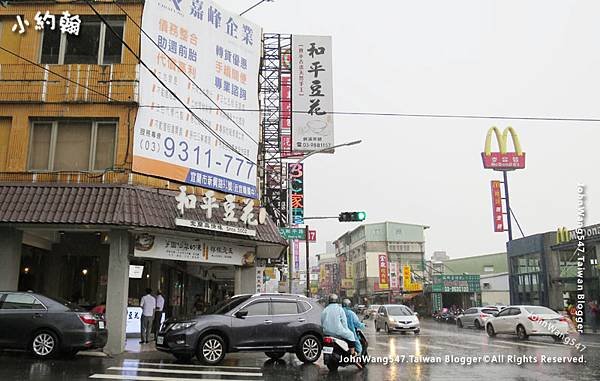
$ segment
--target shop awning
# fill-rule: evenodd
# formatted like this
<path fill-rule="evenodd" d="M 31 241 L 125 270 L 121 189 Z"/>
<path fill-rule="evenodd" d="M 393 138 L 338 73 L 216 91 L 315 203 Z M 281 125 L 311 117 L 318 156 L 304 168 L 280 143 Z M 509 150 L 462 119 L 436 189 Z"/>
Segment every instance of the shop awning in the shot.
<path fill-rule="evenodd" d="M 198 229 L 177 226 L 174 221 L 178 217 L 176 196 L 179 192 L 131 185 L 97 184 L 46 184 L 0 183 L 0 224 L 4 223 L 45 226 L 50 225 L 96 225 L 119 226 L 134 228 L 162 229 L 198 233 Z M 229 233 L 202 231 L 202 234 L 240 239 L 253 242 L 257 245 L 267 244 L 278 254 L 288 244 L 281 236 L 277 227 L 268 216 L 264 225 L 251 226 L 256 232 L 256 236 L 241 236 Z M 224 215 L 223 207 L 214 209 L 212 219 L 208 220 L 199 208 L 185 210 L 185 218 L 212 223 L 223 220 Z M 239 221 L 228 225 L 246 228 L 244 223 Z"/>

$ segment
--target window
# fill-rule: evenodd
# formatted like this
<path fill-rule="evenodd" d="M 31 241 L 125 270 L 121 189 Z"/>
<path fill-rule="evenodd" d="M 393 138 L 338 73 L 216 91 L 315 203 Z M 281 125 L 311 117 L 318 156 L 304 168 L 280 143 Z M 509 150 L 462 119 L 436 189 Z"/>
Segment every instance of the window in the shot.
<path fill-rule="evenodd" d="M 300 302 L 299 300 L 298 305 L 298 312 L 301 313 L 305 312 L 311 309 L 311 307 L 309 303 L 305 302 Z"/>
<path fill-rule="evenodd" d="M 95 64 L 104 65 L 121 63 L 121 59 L 123 46 L 121 41 L 124 34 L 124 18 L 115 18 L 107 19 L 110 29 L 100 20 L 94 17 L 82 17 L 79 35 L 61 33 L 59 27 L 54 30 L 44 29 L 40 61 L 43 64 Z M 116 32 L 117 36 L 112 32 L 111 28 Z"/>
<path fill-rule="evenodd" d="M 465 314 L 463 315 L 474 314 L 478 311 L 477 310 L 472 308 L 467 310 L 463 313 Z"/>
<path fill-rule="evenodd" d="M 511 310 L 513 310 L 512 308 L 508 308 L 506 309 L 505 309 L 498 314 L 497 317 L 505 317 L 511 315 Z"/>
<path fill-rule="evenodd" d="M 260 316 L 269 315 L 268 308 L 269 310 L 269 302 L 267 301 L 261 301 L 263 302 L 258 302 L 251 304 L 243 309 L 244 310 L 248 311 L 248 315 L 246 316 Z"/>
<path fill-rule="evenodd" d="M 483 289 L 489 290 L 490 288 L 491 290 L 491 284 L 486 282 L 484 282 L 483 285 Z"/>
<path fill-rule="evenodd" d="M 272 303 L 273 315 L 283 315 L 296 314 L 298 313 L 298 309 L 296 303 L 292 301 L 273 301 Z"/>
<path fill-rule="evenodd" d="M 494 272 L 494 266 L 492 265 L 486 265 L 488 266 L 484 266 L 483 269 L 484 272 Z"/>
<path fill-rule="evenodd" d="M 31 295 L 23 294 L 8 294 L 4 300 L 2 304 L 2 309 L 13 309 L 24 310 L 22 309 L 31 310 L 41 310 L 45 307 L 35 298 Z"/>
<path fill-rule="evenodd" d="M 514 316 L 519 315 L 521 314 L 521 310 L 518 308 L 509 308 L 508 316 Z"/>
<path fill-rule="evenodd" d="M 107 121 L 61 120 L 59 121 L 45 121 L 33 122 L 30 140 L 29 170 L 56 171 L 101 171 L 114 166 L 116 132 L 117 122 Z"/>

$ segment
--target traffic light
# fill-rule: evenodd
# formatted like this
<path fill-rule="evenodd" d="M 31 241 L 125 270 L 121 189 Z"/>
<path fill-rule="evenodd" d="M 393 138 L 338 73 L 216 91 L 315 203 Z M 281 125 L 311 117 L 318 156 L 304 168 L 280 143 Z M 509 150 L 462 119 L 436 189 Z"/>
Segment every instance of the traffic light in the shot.
<path fill-rule="evenodd" d="M 366 212 L 361 211 L 359 212 L 341 212 L 339 215 L 338 220 L 341 222 L 347 222 L 362 221 L 366 219 Z"/>

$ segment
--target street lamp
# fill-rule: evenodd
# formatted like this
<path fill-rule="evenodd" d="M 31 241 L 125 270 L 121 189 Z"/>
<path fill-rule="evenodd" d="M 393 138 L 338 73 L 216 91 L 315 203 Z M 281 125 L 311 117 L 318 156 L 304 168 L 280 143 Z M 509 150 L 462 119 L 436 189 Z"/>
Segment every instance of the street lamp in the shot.
<path fill-rule="evenodd" d="M 337 148 L 356 145 L 361 143 L 363 140 L 357 140 L 345 143 L 344 143 L 310 152 L 297 160 L 293 165 L 297 166 L 304 160 L 313 155 L 319 153 L 331 151 Z M 291 229 L 292 223 L 291 187 L 291 179 L 289 169 L 287 172 L 287 204 L 288 208 L 287 227 Z M 290 237 L 288 244 L 289 244 L 288 269 L 288 287 L 289 293 L 292 293 L 292 247 L 293 241 Z M 310 286 L 310 276 L 309 257 L 308 246 L 307 244 L 306 261 L 306 272 L 307 292 L 307 296 L 309 296 Z M 307 241 L 308 237 L 306 237 Z"/>

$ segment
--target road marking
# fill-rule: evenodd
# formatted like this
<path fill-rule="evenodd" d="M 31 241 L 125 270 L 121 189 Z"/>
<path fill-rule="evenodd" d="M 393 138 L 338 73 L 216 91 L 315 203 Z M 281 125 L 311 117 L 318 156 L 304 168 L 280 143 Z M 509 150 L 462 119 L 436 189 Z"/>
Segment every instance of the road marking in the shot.
<path fill-rule="evenodd" d="M 258 373 L 240 372 L 216 371 L 185 370 L 173 369 L 144 368 L 134 367 L 110 367 L 106 370 L 126 371 L 143 372 L 165 373 L 176 374 L 187 374 L 210 375 L 239 376 L 256 377 L 261 377 L 263 373 L 257 372 Z"/>
<path fill-rule="evenodd" d="M 127 359 L 122 362 L 125 364 L 130 364 L 152 366 L 170 367 L 191 368 L 208 368 L 212 369 L 217 368 L 233 369 L 254 370 L 261 370 L 261 367 L 254 367 L 232 366 L 216 366 L 218 365 L 212 366 L 202 365 L 186 364 L 164 363 L 140 362 L 136 360 Z"/>
<path fill-rule="evenodd" d="M 418 346 L 421 347 L 436 349 L 440 350 L 441 349 L 446 349 L 443 347 L 441 347 L 433 345 L 427 344 L 423 344 L 419 343 Z"/>
<path fill-rule="evenodd" d="M 543 346 L 535 345 L 522 343 L 520 342 L 515 342 L 500 340 L 496 340 L 499 342 L 506 343 L 508 344 L 522 346 L 536 348 L 541 349 L 546 348 Z"/>
<path fill-rule="evenodd" d="M 500 348 L 507 349 L 512 349 L 512 347 L 508 346 L 506 346 L 495 344 L 488 343 L 484 342 L 485 343 L 481 343 L 485 346 Z"/>
<path fill-rule="evenodd" d="M 195 378 L 164 377 L 147 376 L 131 375 L 124 375 L 102 374 L 93 374 L 88 378 L 96 379 L 119 380 L 147 381 L 196 381 L 200 380 L 205 381 L 227 381 L 227 379 L 219 378 L 215 379 Z M 235 379 L 230 379 L 237 381 L 256 381 L 255 379 L 251 380 Z"/>
<path fill-rule="evenodd" d="M 468 346 L 459 344 L 443 342 L 437 342 L 440 344 L 456 347 L 466 349 L 474 349 L 477 347 Z"/>
<path fill-rule="evenodd" d="M 376 343 L 378 345 L 389 346 L 387 347 L 392 346 L 392 344 L 393 343 L 387 342 L 380 342 Z M 396 344 L 393 345 L 394 346 L 395 348 L 402 349 L 409 349 L 408 347 Z"/>

